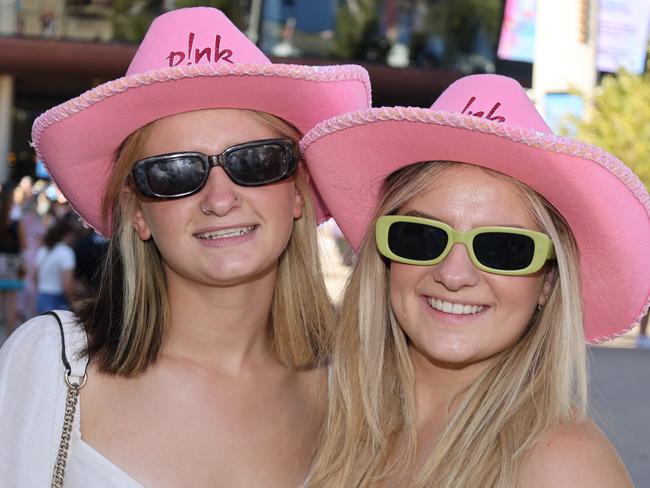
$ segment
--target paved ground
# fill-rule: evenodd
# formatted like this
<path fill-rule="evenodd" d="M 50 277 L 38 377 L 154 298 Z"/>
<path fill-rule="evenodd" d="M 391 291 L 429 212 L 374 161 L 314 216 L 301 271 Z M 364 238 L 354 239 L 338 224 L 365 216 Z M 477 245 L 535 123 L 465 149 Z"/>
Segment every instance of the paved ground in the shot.
<path fill-rule="evenodd" d="M 637 488 L 650 488 L 650 350 L 600 347 L 591 350 L 591 368 L 592 400 L 596 419 L 618 450 Z"/>

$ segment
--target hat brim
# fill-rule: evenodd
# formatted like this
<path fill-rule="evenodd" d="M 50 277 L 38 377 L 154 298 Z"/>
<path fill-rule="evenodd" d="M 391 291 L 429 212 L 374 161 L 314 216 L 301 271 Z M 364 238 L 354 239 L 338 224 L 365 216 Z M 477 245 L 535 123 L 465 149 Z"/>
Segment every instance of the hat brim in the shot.
<path fill-rule="evenodd" d="M 304 134 L 317 123 L 335 115 L 369 106 L 371 93 L 366 70 L 359 66 L 310 66 L 270 64 L 266 65 L 204 65 L 164 69 L 125 77 L 106 83 L 46 112 L 35 121 L 32 133 L 33 146 L 53 179 L 73 208 L 89 225 L 105 236 L 110 235 L 111 224 L 102 218 L 101 201 L 120 145 L 132 132 L 157 119 L 184 112 L 215 108 L 248 109 L 272 114 L 292 124 Z M 326 210 L 315 191 L 314 200 L 319 222 L 327 217 Z"/>
<path fill-rule="evenodd" d="M 575 140 L 519 129 L 469 116 L 423 109 L 400 107 L 368 110 L 335 118 L 318 125 L 306 135 L 301 144 L 310 173 L 341 230 L 357 251 L 371 223 L 383 182 L 388 175 L 402 167 L 422 161 L 443 160 L 471 163 L 509 175 L 524 183 L 545 197 L 567 221 L 577 242 L 579 252 L 586 339 L 593 343 L 607 340 L 623 333 L 640 320 L 648 309 L 650 289 L 650 202 L 643 184 L 624 164 L 604 151 Z"/>

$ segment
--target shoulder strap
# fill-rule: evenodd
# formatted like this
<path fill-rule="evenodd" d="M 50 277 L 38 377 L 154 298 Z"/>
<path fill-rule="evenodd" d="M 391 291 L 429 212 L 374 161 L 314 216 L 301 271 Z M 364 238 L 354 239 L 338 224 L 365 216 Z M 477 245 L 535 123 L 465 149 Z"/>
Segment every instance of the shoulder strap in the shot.
<path fill-rule="evenodd" d="M 79 352 L 86 343 L 85 331 L 79 327 L 70 327 L 71 323 L 66 322 L 65 326 L 58 313 L 49 310 L 42 315 L 52 315 L 56 319 L 61 335 L 61 355 L 62 361 L 66 369 L 68 376 L 80 379 L 86 375 L 88 361 L 87 357 L 79 358 Z"/>
<path fill-rule="evenodd" d="M 66 369 L 64 379 L 67 386 L 67 392 L 63 425 L 60 443 L 52 475 L 51 488 L 63 488 L 63 485 L 73 423 L 80 389 L 84 386 L 87 378 L 86 373 L 87 359 L 80 360 L 78 351 L 75 351 L 75 344 L 79 350 L 79 344 L 86 344 L 85 331 L 68 321 L 65 326 L 57 313 L 53 311 L 48 311 L 42 315 L 50 315 L 55 318 L 59 326 L 62 341 L 62 361 Z M 82 338 L 76 334 L 83 334 Z"/>

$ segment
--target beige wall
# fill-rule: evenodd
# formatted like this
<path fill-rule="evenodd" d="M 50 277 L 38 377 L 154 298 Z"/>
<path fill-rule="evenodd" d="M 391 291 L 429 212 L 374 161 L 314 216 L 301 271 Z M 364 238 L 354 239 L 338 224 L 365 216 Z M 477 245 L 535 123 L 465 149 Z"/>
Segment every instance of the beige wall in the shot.
<path fill-rule="evenodd" d="M 580 11 L 582 0 L 546 0 L 537 2 L 537 14 L 533 74 L 533 84 L 532 95 L 541 113 L 544 113 L 543 101 L 545 93 L 562 92 L 577 90 L 590 97 L 596 84 L 596 52 L 598 0 L 589 0 L 591 12 L 589 26 L 589 34 L 587 42 L 582 42 L 580 28 Z"/>
<path fill-rule="evenodd" d="M 62 37 L 70 39 L 110 41 L 113 36 L 113 31 L 109 16 L 110 9 L 97 4 L 83 7 L 65 7 L 64 0 L 21 0 L 21 9 L 17 14 L 17 23 L 22 23 L 22 29 L 17 25 L 16 30 L 27 36 L 50 37 Z M 46 19 L 49 15 L 51 21 L 48 26 Z"/>

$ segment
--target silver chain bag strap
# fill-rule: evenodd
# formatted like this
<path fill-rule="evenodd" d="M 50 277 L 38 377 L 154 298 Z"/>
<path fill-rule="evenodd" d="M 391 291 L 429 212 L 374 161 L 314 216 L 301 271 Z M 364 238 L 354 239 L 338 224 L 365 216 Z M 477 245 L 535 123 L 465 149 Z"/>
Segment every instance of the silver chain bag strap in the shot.
<path fill-rule="evenodd" d="M 64 418 L 60 443 L 52 477 L 51 488 L 62 488 L 63 484 L 67 459 L 69 448 L 73 422 L 77 406 L 79 393 L 80 389 L 85 385 L 87 379 L 87 375 L 85 371 L 81 377 L 72 375 L 72 368 L 67 358 L 65 344 L 65 336 L 62 322 L 59 316 L 55 312 L 51 311 L 44 314 L 53 316 L 57 321 L 61 333 L 62 351 L 62 361 L 66 370 L 64 377 L 67 389 Z"/>

